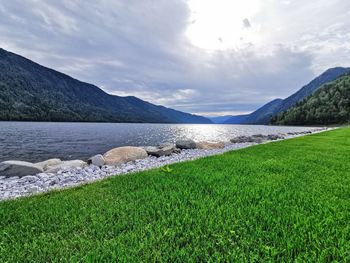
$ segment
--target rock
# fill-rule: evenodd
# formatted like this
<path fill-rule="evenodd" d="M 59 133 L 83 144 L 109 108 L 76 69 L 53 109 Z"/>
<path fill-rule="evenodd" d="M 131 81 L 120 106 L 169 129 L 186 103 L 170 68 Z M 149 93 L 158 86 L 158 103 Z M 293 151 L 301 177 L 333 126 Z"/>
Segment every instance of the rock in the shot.
<path fill-rule="evenodd" d="M 87 162 L 90 165 L 94 165 L 98 167 L 102 167 L 105 163 L 105 161 L 104 157 L 100 154 L 94 156 L 89 158 Z"/>
<path fill-rule="evenodd" d="M 266 138 L 266 135 L 260 134 L 255 134 L 250 137 L 259 138 Z"/>
<path fill-rule="evenodd" d="M 285 137 L 281 135 L 275 134 L 265 135 L 259 134 L 255 134 L 257 135 L 247 136 L 241 136 L 234 138 L 230 140 L 233 143 L 261 143 L 266 140 L 273 140 L 284 139 Z"/>
<path fill-rule="evenodd" d="M 54 166 L 59 164 L 63 161 L 57 158 L 53 158 L 55 159 L 51 159 L 41 162 L 35 163 L 35 165 L 41 167 L 44 171 L 48 169 L 46 168 L 49 166 Z"/>
<path fill-rule="evenodd" d="M 284 137 L 276 134 L 269 134 L 267 137 L 268 140 L 273 140 L 284 139 Z"/>
<path fill-rule="evenodd" d="M 241 143 L 256 142 L 253 140 L 255 139 L 250 136 L 238 136 L 240 137 L 236 137 L 230 140 L 233 143 Z"/>
<path fill-rule="evenodd" d="M 221 149 L 225 147 L 225 144 L 222 142 L 213 142 L 204 141 L 196 143 L 196 148 L 201 149 L 208 150 L 217 149 Z"/>
<path fill-rule="evenodd" d="M 125 146 L 127 147 L 121 147 L 115 148 L 105 153 L 103 156 L 105 160 L 105 164 L 110 165 L 115 165 L 128 162 L 130 161 L 134 161 L 138 159 L 143 159 L 148 157 L 147 151 L 142 148 L 138 147 Z"/>
<path fill-rule="evenodd" d="M 181 153 L 181 149 L 175 147 L 174 149 L 174 153 L 179 154 Z"/>
<path fill-rule="evenodd" d="M 83 167 L 87 164 L 83 161 L 79 160 L 71 160 L 69 161 L 63 161 L 59 164 L 47 167 L 46 173 L 56 173 L 60 170 L 61 170 L 78 167 Z"/>
<path fill-rule="evenodd" d="M 266 140 L 267 140 L 267 136 L 266 135 L 258 134 L 257 135 L 253 135 L 249 138 L 251 138 L 251 142 L 257 143 L 261 143 Z"/>
<path fill-rule="evenodd" d="M 159 147 L 161 147 L 160 156 L 166 156 L 170 155 L 174 152 L 175 148 L 175 145 L 173 144 L 164 144 Z"/>
<path fill-rule="evenodd" d="M 165 142 L 167 143 L 161 143 L 158 147 L 162 148 L 168 146 L 173 146 L 171 147 L 175 148 L 175 144 L 170 142 Z"/>
<path fill-rule="evenodd" d="M 146 147 L 142 147 L 150 156 L 151 154 L 150 153 L 158 151 L 159 148 L 155 146 L 144 146 Z"/>
<path fill-rule="evenodd" d="M 11 177 L 16 176 L 21 177 L 29 175 L 34 175 L 43 172 L 43 170 L 41 167 L 37 166 L 34 164 L 29 162 L 17 161 L 11 160 L 13 161 L 5 161 L 1 163 L 0 164 L 0 175 L 2 176 Z"/>
<path fill-rule="evenodd" d="M 196 148 L 196 144 L 193 140 L 187 139 L 189 140 L 180 140 L 176 141 L 176 147 L 180 149 L 194 149 Z"/>
<path fill-rule="evenodd" d="M 174 151 L 175 150 L 175 146 L 172 144 L 163 144 L 158 147 L 148 146 L 150 147 L 145 147 L 146 152 L 150 155 L 158 157 L 171 155 Z"/>

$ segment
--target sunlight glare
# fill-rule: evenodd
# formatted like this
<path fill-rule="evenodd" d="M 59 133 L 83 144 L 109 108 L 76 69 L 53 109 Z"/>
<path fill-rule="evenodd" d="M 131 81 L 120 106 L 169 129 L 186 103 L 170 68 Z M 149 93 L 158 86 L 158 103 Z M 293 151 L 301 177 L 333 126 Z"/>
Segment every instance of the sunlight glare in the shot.
<path fill-rule="evenodd" d="M 259 28 L 256 26 L 251 24 L 251 18 L 260 10 L 259 0 L 189 0 L 188 3 L 191 13 L 190 18 L 190 24 L 187 30 L 186 34 L 191 43 L 198 48 L 210 50 L 218 50 L 235 49 L 245 44 L 254 43 L 259 42 Z"/>

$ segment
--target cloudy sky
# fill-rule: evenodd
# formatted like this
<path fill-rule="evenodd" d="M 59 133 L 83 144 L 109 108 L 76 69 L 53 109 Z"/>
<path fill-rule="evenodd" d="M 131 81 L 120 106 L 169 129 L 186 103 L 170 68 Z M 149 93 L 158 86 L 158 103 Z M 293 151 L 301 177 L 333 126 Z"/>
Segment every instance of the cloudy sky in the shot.
<path fill-rule="evenodd" d="M 81 80 L 95 84 L 110 93 L 123 96 L 133 95 L 148 101 L 188 112 L 206 115 L 237 114 L 250 112 L 274 98 L 288 96 L 327 68 L 337 66 L 350 66 L 350 0 L 135 0 L 10 0 L 0 0 L 0 47 L 27 57 L 39 63 L 63 72 Z"/>

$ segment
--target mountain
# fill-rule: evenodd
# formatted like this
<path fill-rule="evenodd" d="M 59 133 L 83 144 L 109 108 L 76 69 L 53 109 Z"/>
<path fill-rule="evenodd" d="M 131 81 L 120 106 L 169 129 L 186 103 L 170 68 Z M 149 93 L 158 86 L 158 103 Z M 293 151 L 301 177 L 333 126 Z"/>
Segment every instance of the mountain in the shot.
<path fill-rule="evenodd" d="M 349 72 L 350 72 L 350 68 L 336 67 L 337 68 L 332 68 L 327 70 L 322 74 L 316 78 L 307 85 L 302 88 L 298 91 L 284 100 L 281 106 L 278 110 L 278 112 L 281 112 L 286 110 L 293 106 L 310 95 L 316 90 L 325 84 L 331 82 L 335 80 L 341 76 Z"/>
<path fill-rule="evenodd" d="M 276 99 L 266 104 L 257 110 L 250 114 L 246 119 L 241 122 L 241 124 L 269 124 L 271 118 L 288 109 L 309 96 L 316 90 L 325 84 L 333 81 L 339 77 L 349 72 L 350 72 L 350 68 L 337 67 L 329 69 L 292 95 L 287 98 L 283 100 L 279 99 Z"/>
<path fill-rule="evenodd" d="M 154 105 L 135 97 L 123 97 L 110 95 L 93 85 L 75 79 L 67 75 L 45 67 L 16 54 L 0 49 L 0 120 L 33 121 L 70 121 L 74 122 L 78 121 L 85 122 L 136 122 L 167 123 L 212 123 L 209 119 L 203 117 L 181 112 L 161 106 Z"/>
<path fill-rule="evenodd" d="M 225 124 L 240 124 L 250 115 L 235 115 L 237 116 L 232 116 L 228 119 L 223 122 Z"/>
<path fill-rule="evenodd" d="M 220 124 L 224 123 L 224 122 L 234 116 L 230 115 L 227 115 L 225 116 L 209 117 L 206 118 L 210 119 L 213 123 L 217 124 Z"/>
<path fill-rule="evenodd" d="M 281 113 L 271 121 L 273 124 L 286 125 L 318 125 L 341 124 L 350 123 L 350 73 L 330 83 L 326 84 L 320 88 L 311 95 L 286 111 Z"/>
<path fill-rule="evenodd" d="M 265 124 L 269 123 L 271 118 L 275 115 L 276 111 L 280 108 L 283 101 L 282 99 L 276 99 L 266 104 L 257 110 L 247 116 L 241 123 L 242 124 Z"/>

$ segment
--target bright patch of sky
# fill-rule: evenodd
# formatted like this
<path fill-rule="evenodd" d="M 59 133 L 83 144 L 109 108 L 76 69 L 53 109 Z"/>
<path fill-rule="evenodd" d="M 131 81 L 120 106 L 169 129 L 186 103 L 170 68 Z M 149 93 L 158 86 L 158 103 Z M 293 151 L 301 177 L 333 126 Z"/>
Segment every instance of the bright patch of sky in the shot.
<path fill-rule="evenodd" d="M 110 93 L 123 96 L 133 95 L 156 104 L 161 104 L 183 111 L 208 115 L 237 114 L 250 112 L 272 99 L 290 95 L 328 68 L 336 66 L 350 66 L 350 1 L 346 0 L 234 0 L 106 0 L 94 1 L 72 0 L 14 0 L 0 2 L 0 47 L 22 55 L 39 63 L 63 72 L 81 80 L 95 84 Z"/>

